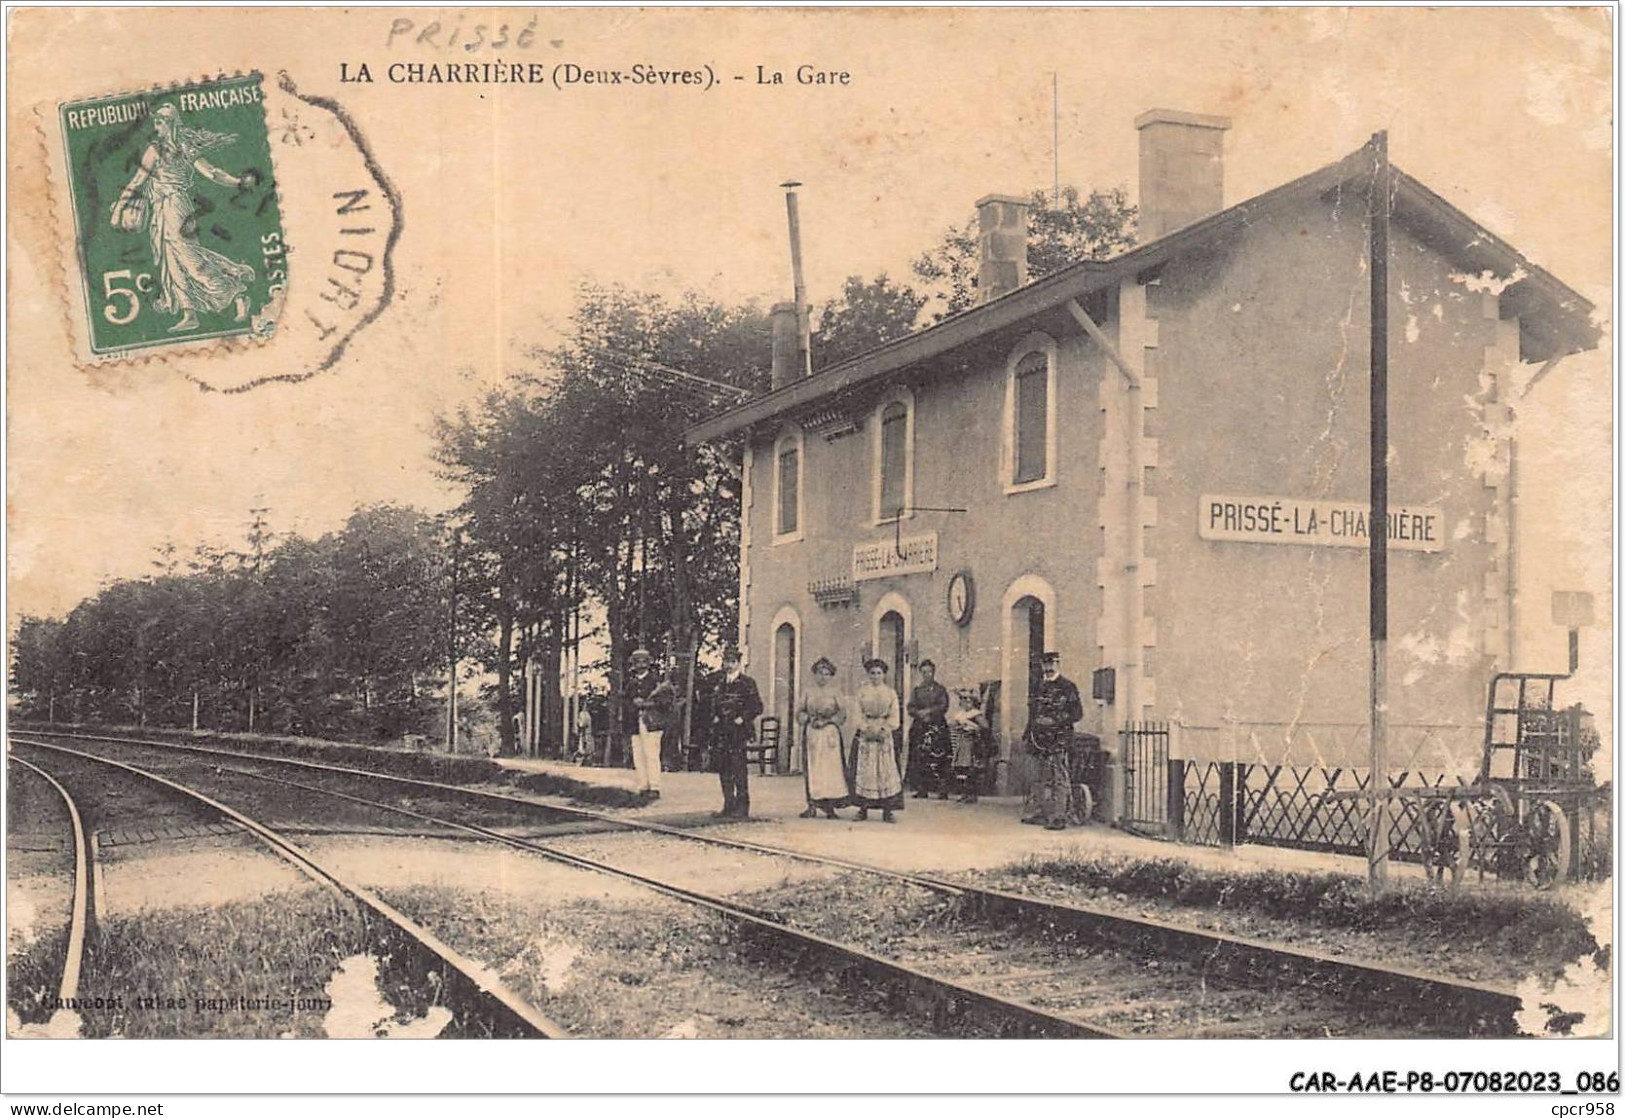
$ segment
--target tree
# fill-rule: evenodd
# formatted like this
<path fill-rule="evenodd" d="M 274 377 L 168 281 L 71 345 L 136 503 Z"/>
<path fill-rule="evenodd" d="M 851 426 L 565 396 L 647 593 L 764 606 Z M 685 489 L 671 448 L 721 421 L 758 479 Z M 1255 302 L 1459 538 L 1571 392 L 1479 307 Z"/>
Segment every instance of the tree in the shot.
<path fill-rule="evenodd" d="M 849 276 L 844 282 L 840 298 L 826 306 L 819 317 L 813 343 L 815 365 L 821 367 L 836 364 L 911 332 L 927 297 L 905 284 L 894 284 L 885 273 L 870 282 L 858 276 Z"/>
<path fill-rule="evenodd" d="M 565 344 L 545 356 L 559 375 L 554 402 L 566 427 L 574 432 L 590 469 L 581 487 L 577 563 L 583 588 L 602 604 L 606 617 L 612 687 L 622 677 L 628 655 L 639 642 L 683 660 L 697 644 L 716 644 L 737 625 L 738 447 L 730 442 L 687 447 L 680 438 L 683 428 L 739 397 L 725 386 L 765 389 L 769 336 L 766 317 L 755 303 L 731 308 L 692 292 L 672 299 L 618 287 L 585 285 Z M 618 731 L 618 704 L 611 702 L 611 728 Z"/>
<path fill-rule="evenodd" d="M 579 516 L 579 490 L 593 469 L 572 431 L 564 425 L 551 391 L 524 372 L 473 407 L 436 423 L 437 457 L 444 477 L 463 486 L 467 495 L 458 510 L 459 647 L 496 676 L 488 695 L 497 713 L 503 753 L 516 751 L 514 677 L 533 656 L 550 663 L 556 661 L 576 592 L 568 573 Z"/>
<path fill-rule="evenodd" d="M 24 615 L 12 640 L 10 675 L 11 690 L 18 700 L 23 716 L 38 717 L 51 714 L 60 690 L 65 698 L 71 675 L 71 659 L 64 622 Z"/>
<path fill-rule="evenodd" d="M 201 726 L 397 737 L 417 713 L 418 679 L 445 665 L 445 645 L 438 628 L 444 615 L 444 558 L 435 520 L 413 510 L 379 506 L 358 510 L 340 532 L 312 541 L 291 535 L 274 540 L 261 518 L 250 528 L 247 551 L 201 549 L 183 574 L 171 553 L 162 555 L 158 576 L 110 582 L 59 622 L 25 617 L 13 640 L 12 692 L 26 715 L 46 714 L 55 695 L 58 713 L 79 718 L 190 726 L 196 708 Z"/>
<path fill-rule="evenodd" d="M 531 654 L 555 665 L 561 652 L 565 620 L 583 596 L 598 602 L 606 617 L 611 681 L 618 679 L 629 654 L 639 643 L 684 661 L 697 644 L 715 644 L 737 624 L 737 446 L 684 446 L 682 429 L 765 381 L 769 343 L 766 317 L 754 303 L 732 308 L 694 293 L 669 298 L 616 286 L 582 285 L 565 339 L 477 406 L 437 425 L 438 458 L 447 478 L 465 486 L 468 496 L 458 510 L 467 524 L 478 602 L 497 638 L 488 665 L 497 677 L 494 698 L 510 749 L 513 676 Z"/>
<path fill-rule="evenodd" d="M 1128 203 L 1124 188 L 1092 191 L 1085 199 L 1075 187 L 1067 186 L 1061 189 L 1060 205 L 1054 205 L 1044 190 L 1032 191 L 1027 252 L 1029 279 L 1039 279 L 1077 261 L 1107 259 L 1134 246 L 1137 209 Z M 979 263 L 978 221 L 974 215 L 967 224 L 949 228 L 937 245 L 917 258 L 912 267 L 917 277 L 932 286 L 932 293 L 944 303 L 937 320 L 967 309 L 976 304 Z"/>

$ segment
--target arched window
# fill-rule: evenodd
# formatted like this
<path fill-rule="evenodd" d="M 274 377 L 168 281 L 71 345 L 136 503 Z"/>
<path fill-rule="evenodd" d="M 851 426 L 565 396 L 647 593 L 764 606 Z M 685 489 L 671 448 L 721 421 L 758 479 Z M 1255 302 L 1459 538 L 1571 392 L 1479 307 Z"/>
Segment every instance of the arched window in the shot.
<path fill-rule="evenodd" d="M 874 414 L 873 521 L 878 524 L 909 516 L 913 498 L 914 408 L 913 396 L 905 389 L 898 389 L 880 402 Z"/>
<path fill-rule="evenodd" d="M 1055 344 L 1044 335 L 1031 335 L 1015 351 L 1007 369 L 1004 475 L 1006 490 L 1012 492 L 1054 484 L 1056 471 Z"/>
<path fill-rule="evenodd" d="M 790 542 L 804 537 L 804 441 L 800 429 L 790 428 L 783 432 L 775 443 L 774 464 L 774 543 Z"/>

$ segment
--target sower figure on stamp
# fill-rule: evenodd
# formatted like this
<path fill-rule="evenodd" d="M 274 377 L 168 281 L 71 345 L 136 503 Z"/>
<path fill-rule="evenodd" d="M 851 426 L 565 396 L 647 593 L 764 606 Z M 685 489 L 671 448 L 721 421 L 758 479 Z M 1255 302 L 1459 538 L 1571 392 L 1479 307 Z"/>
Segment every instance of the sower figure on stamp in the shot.
<path fill-rule="evenodd" d="M 1033 695 L 1026 737 L 1027 749 L 1043 763 L 1043 780 L 1034 810 L 1023 818 L 1024 823 L 1041 823 L 1052 831 L 1065 829 L 1071 803 L 1071 782 L 1070 759 L 1074 724 L 1084 716 L 1081 699 L 1076 685 L 1060 674 L 1060 654 L 1052 651 L 1043 655 L 1043 680 Z"/>
<path fill-rule="evenodd" d="M 662 733 L 674 707 L 675 691 L 652 667 L 652 660 L 648 651 L 640 647 L 631 654 L 626 688 L 628 708 L 627 718 L 630 734 L 633 766 L 637 775 L 639 792 L 650 800 L 659 798 L 661 766 L 660 747 Z"/>
<path fill-rule="evenodd" d="M 762 714 L 764 708 L 756 683 L 741 671 L 741 653 L 731 647 L 723 653 L 723 679 L 716 687 L 712 702 L 712 747 L 723 794 L 723 807 L 715 817 L 743 819 L 749 816 L 749 800 L 746 746 L 754 737 L 756 719 Z"/>
<path fill-rule="evenodd" d="M 934 679 L 935 665 L 931 659 L 921 660 L 918 666 L 922 681 L 914 687 L 907 706 L 911 721 L 909 732 L 909 761 L 915 798 L 928 798 L 933 790 L 945 801 L 951 781 L 951 748 L 946 717 L 949 706 L 948 691 Z"/>
<path fill-rule="evenodd" d="M 146 228 L 157 273 L 157 310 L 181 316 L 168 331 L 178 333 L 199 329 L 198 313 L 213 313 L 233 305 L 239 323 L 247 318 L 246 290 L 255 277 L 254 269 L 199 244 L 192 190 L 195 176 L 199 174 L 222 186 L 239 187 L 253 179 L 254 171 L 239 177 L 213 166 L 203 154 L 235 142 L 238 137 L 183 125 L 175 105 L 165 104 L 153 112 L 154 138 L 142 154 L 139 168 L 111 207 L 111 225 L 133 233 Z"/>

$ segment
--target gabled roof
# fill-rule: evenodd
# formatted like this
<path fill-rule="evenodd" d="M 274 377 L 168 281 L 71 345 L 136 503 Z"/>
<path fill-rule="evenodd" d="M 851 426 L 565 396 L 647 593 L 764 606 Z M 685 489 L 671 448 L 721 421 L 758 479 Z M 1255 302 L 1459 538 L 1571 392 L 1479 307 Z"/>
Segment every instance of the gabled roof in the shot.
<path fill-rule="evenodd" d="M 1363 147 L 1343 159 L 1105 261 L 1083 260 L 988 302 L 791 383 L 696 424 L 683 433 L 689 445 L 723 437 L 938 356 L 1097 291 L 1107 289 L 1261 217 L 1297 203 L 1348 189 L 1362 207 L 1373 166 L 1369 147 Z M 1501 278 L 1516 277 L 1502 292 L 1503 314 L 1520 316 L 1522 357 L 1529 361 L 1541 361 L 1594 347 L 1601 333 L 1591 320 L 1594 305 L 1415 179 L 1394 167 L 1393 218 L 1424 243 L 1474 276 L 1486 270 Z"/>

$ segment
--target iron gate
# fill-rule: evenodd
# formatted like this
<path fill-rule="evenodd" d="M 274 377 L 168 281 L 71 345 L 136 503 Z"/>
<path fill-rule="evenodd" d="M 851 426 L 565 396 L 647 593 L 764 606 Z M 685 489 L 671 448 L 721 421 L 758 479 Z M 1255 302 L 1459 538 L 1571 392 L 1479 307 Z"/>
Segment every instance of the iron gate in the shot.
<path fill-rule="evenodd" d="M 1166 834 L 1168 829 L 1168 788 L 1170 728 L 1168 723 L 1129 723 L 1120 733 L 1121 750 L 1120 754 L 1124 799 L 1122 820 L 1126 827 Z"/>

